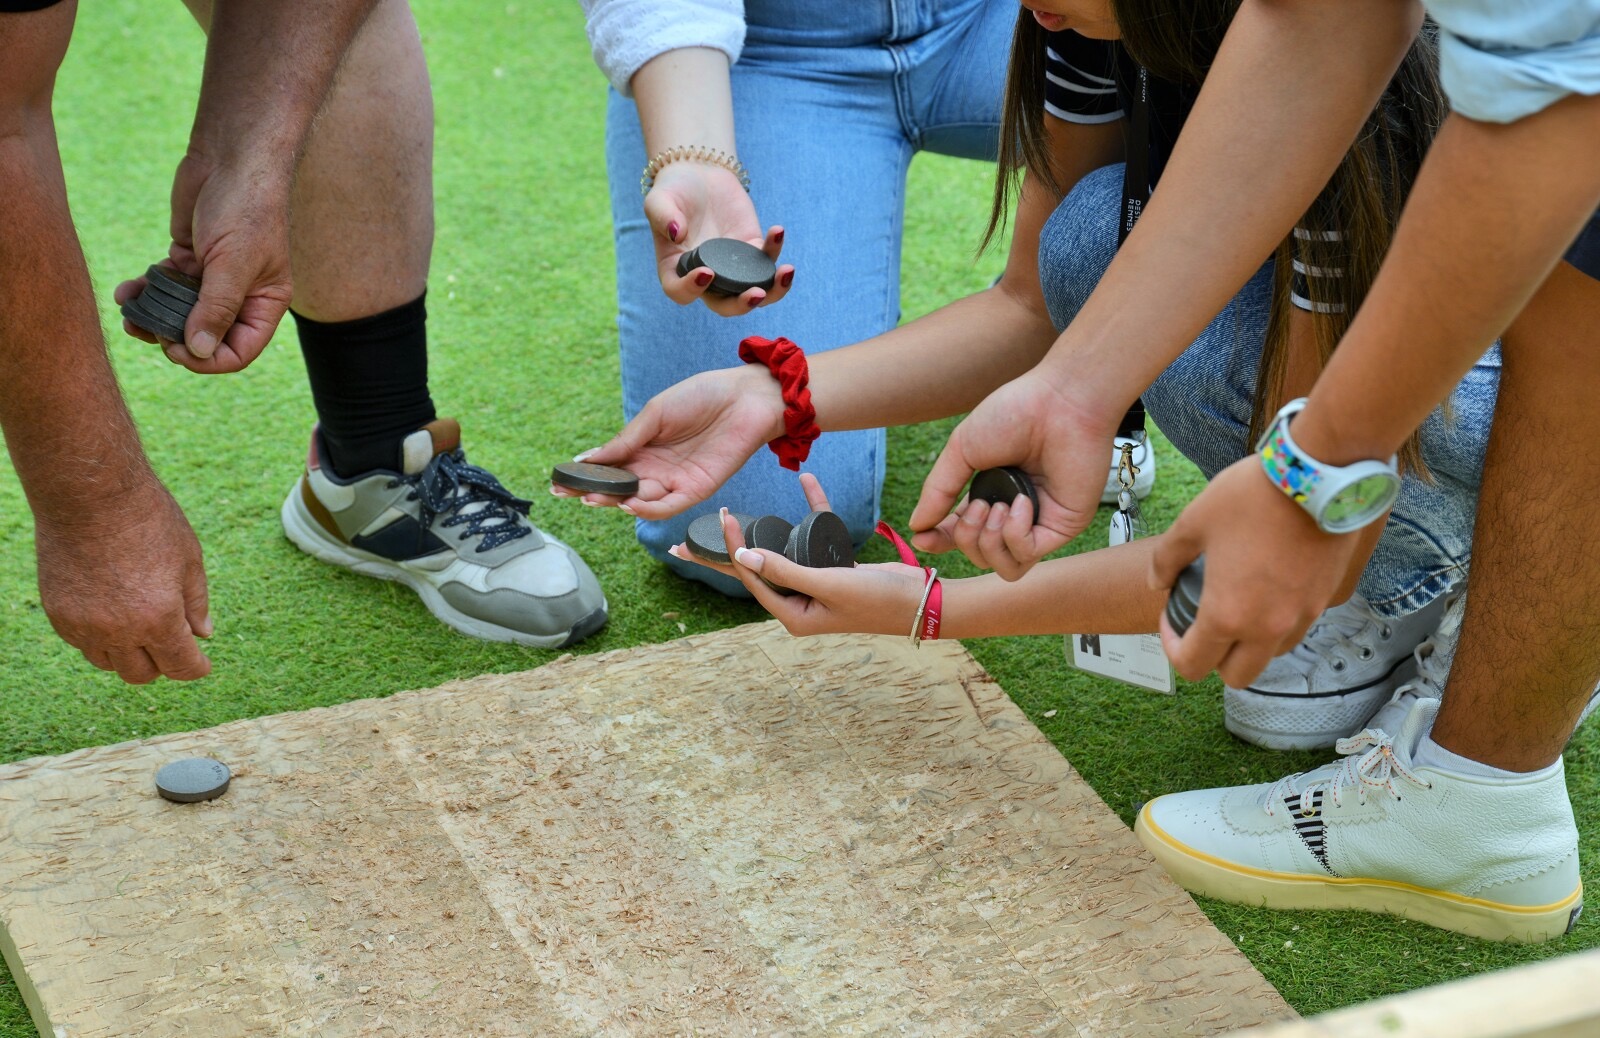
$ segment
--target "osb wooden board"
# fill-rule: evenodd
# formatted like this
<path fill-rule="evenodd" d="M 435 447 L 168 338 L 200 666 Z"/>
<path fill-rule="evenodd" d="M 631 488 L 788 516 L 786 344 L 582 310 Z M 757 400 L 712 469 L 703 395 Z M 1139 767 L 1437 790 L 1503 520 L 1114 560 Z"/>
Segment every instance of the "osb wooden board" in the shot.
<path fill-rule="evenodd" d="M 46 1036 L 153 1036 L 964 1035 L 1094 1036 L 1214 1033 L 1291 1015 L 1274 990 L 1142 851 L 1135 839 L 958 644 L 844 637 L 796 640 L 771 623 L 599 656 L 566 659 L 533 671 L 16 764 L 0 770 L 0 943 Z M 220 757 L 237 772 L 228 795 L 207 805 L 169 805 L 152 791 L 157 765 L 192 753 Z"/>

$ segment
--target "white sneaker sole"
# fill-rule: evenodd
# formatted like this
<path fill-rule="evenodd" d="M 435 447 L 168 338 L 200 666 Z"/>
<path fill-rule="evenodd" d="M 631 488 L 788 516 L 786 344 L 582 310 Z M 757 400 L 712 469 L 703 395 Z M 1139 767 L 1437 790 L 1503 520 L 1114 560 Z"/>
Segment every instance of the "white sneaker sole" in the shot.
<path fill-rule="evenodd" d="M 1538 943 L 1569 933 L 1582 909 L 1582 885 L 1559 903 L 1533 907 L 1510 905 L 1384 880 L 1323 877 L 1260 870 L 1219 859 L 1182 843 L 1153 823 L 1148 804 L 1136 820 L 1135 831 L 1144 846 L 1185 890 L 1234 903 L 1275 909 L 1356 910 L 1396 915 L 1486 940 Z"/>
<path fill-rule="evenodd" d="M 401 564 L 341 543 L 330 538 L 304 508 L 298 480 L 281 508 L 282 527 L 287 538 L 303 551 L 323 562 L 342 567 L 363 575 L 406 585 L 414 591 L 433 615 L 459 633 L 483 640 L 512 643 L 539 648 L 560 648 L 573 644 L 604 626 L 609 604 L 603 597 L 601 608 L 585 617 L 567 631 L 551 635 L 533 635 L 470 616 L 453 607 L 426 578 Z"/>
<path fill-rule="evenodd" d="M 1316 695 L 1278 694 L 1224 686 L 1224 725 L 1227 730 L 1242 741 L 1273 750 L 1309 750 L 1331 748 L 1337 741 L 1359 731 L 1391 698 L 1395 690 L 1415 676 L 1415 659 L 1409 655 L 1396 662 L 1394 670 L 1363 689 Z"/>

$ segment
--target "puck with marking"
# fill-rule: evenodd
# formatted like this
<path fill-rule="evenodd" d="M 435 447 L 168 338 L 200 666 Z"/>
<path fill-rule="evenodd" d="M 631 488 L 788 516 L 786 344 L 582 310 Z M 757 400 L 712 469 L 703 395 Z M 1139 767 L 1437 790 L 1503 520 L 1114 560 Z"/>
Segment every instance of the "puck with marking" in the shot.
<path fill-rule="evenodd" d="M 164 798 L 175 803 L 191 803 L 211 800 L 221 796 L 227 791 L 231 778 L 231 772 L 225 764 L 211 758 L 192 758 L 172 762 L 159 769 L 156 775 L 157 792 Z"/>
<path fill-rule="evenodd" d="M 690 551 L 701 558 L 709 561 L 727 564 L 731 562 L 718 511 L 697 517 L 691 522 L 686 532 L 685 542 Z M 755 517 L 736 513 L 730 513 L 739 525 L 741 532 L 749 544 L 750 528 L 756 521 Z"/>
<path fill-rule="evenodd" d="M 784 554 L 796 564 L 810 568 L 850 567 L 855 563 L 854 549 L 847 526 L 837 514 L 825 511 L 814 511 L 806 516 L 791 532 Z"/>
<path fill-rule="evenodd" d="M 1197 616 L 1204 579 L 1204 556 L 1200 556 L 1181 572 L 1170 593 L 1165 612 L 1172 630 L 1181 637 L 1189 628 Z"/>
<path fill-rule="evenodd" d="M 625 497 L 635 494 L 639 488 L 639 481 L 636 475 L 626 469 L 583 462 L 568 462 L 555 465 L 551 474 L 551 482 L 568 489 L 586 493 L 597 493 Z"/>
<path fill-rule="evenodd" d="M 1032 505 L 1034 523 L 1038 522 L 1040 505 L 1037 490 L 1031 478 L 1022 469 L 1013 467 L 1003 467 L 983 470 L 975 474 L 967 493 L 970 500 L 980 500 L 992 504 L 1012 504 L 1019 494 L 1026 496 Z"/>
<path fill-rule="evenodd" d="M 702 266 L 711 268 L 714 276 L 706 291 L 725 296 L 737 296 L 752 288 L 771 289 L 775 280 L 777 264 L 760 249 L 739 239 L 715 238 L 703 242 L 681 255 L 677 268 L 678 275 L 682 277 Z"/>

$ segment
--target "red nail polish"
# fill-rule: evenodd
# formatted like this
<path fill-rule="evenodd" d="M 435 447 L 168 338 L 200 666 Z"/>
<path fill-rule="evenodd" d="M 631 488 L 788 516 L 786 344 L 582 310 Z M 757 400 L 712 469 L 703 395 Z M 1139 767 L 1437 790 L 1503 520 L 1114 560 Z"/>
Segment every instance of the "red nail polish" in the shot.
<path fill-rule="evenodd" d="M 753 297 L 748 300 L 747 306 L 752 309 L 756 308 L 764 301 L 764 297 Z"/>
<path fill-rule="evenodd" d="M 710 285 L 714 277 L 713 273 L 709 271 L 703 271 L 695 276 L 696 284 L 702 288 Z"/>
<path fill-rule="evenodd" d="M 785 273 L 780 280 L 783 287 L 787 288 L 791 286 L 794 278 L 794 271 L 791 270 Z"/>
<path fill-rule="evenodd" d="M 781 244 L 784 239 L 785 231 L 780 229 L 773 234 L 773 240 L 775 244 Z"/>
<path fill-rule="evenodd" d="M 676 242 L 679 236 L 680 228 L 679 224 L 675 221 L 669 223 L 667 230 L 668 236 L 670 241 Z"/>

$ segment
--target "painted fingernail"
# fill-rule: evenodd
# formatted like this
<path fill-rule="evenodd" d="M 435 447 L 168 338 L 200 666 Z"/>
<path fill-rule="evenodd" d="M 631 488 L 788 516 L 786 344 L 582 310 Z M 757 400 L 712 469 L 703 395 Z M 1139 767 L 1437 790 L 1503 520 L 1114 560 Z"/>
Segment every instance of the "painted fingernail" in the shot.
<path fill-rule="evenodd" d="M 787 288 L 791 286 L 794 278 L 794 271 L 791 270 L 782 275 L 780 282 L 783 287 Z"/>
<path fill-rule="evenodd" d="M 765 297 L 760 295 L 756 296 L 752 296 L 747 302 L 747 306 L 751 309 L 758 307 L 763 302 Z"/>
<path fill-rule="evenodd" d="M 705 270 L 696 275 L 695 280 L 697 285 L 703 288 L 711 284 L 714 276 L 712 272 Z"/>
<path fill-rule="evenodd" d="M 761 552 L 747 548 L 741 547 L 735 551 L 735 558 L 737 562 L 755 572 L 760 572 L 764 563 L 764 557 Z"/>
<path fill-rule="evenodd" d="M 679 544 L 671 546 L 668 550 L 668 554 L 681 560 L 688 561 L 685 550 L 683 545 Z"/>
<path fill-rule="evenodd" d="M 667 229 L 667 233 L 670 241 L 675 242 L 679 239 L 680 225 L 675 221 L 669 223 Z"/>
<path fill-rule="evenodd" d="M 782 229 L 778 229 L 773 235 L 773 243 L 782 245 L 785 235 L 785 231 Z"/>
<path fill-rule="evenodd" d="M 631 516 L 637 516 L 633 508 L 625 504 L 617 506 L 619 510 Z"/>
<path fill-rule="evenodd" d="M 596 508 L 605 507 L 602 503 L 590 500 L 586 498 L 580 498 L 583 505 L 587 507 L 592 507 Z"/>
<path fill-rule="evenodd" d="M 576 455 L 571 459 L 575 463 L 580 463 L 585 461 L 598 452 L 601 448 L 591 448 Z"/>

